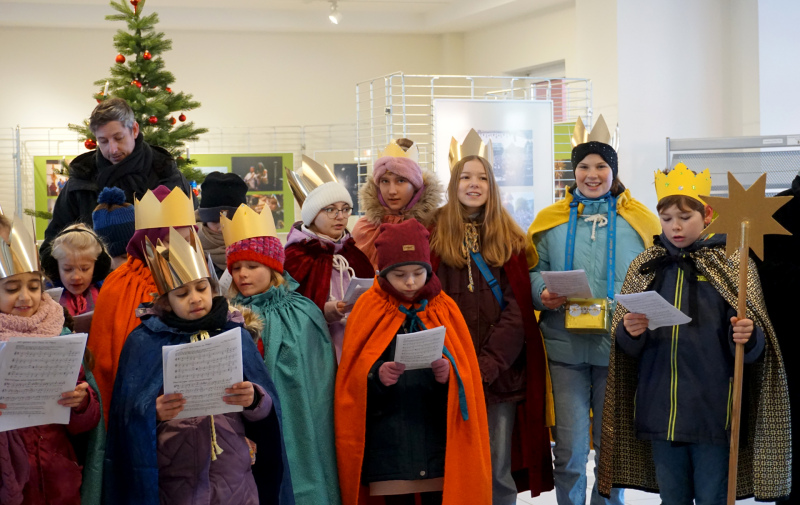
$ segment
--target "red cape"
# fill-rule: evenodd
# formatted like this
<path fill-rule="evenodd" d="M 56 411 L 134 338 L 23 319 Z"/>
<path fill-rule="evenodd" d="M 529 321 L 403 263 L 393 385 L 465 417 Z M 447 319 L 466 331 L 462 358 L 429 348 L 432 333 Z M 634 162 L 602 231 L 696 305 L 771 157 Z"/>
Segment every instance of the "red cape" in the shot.
<path fill-rule="evenodd" d="M 447 428 L 443 505 L 490 505 L 492 500 L 492 480 L 487 418 L 482 383 L 477 360 L 467 327 L 455 302 L 443 292 L 431 299 L 419 316 L 425 326 L 429 328 L 443 326 L 447 328 L 445 345 L 455 359 L 455 367 L 451 366 L 448 385 Z M 376 283 L 359 299 L 349 317 L 350 324 L 346 327 L 342 357 L 336 380 L 335 409 L 336 448 L 343 505 L 366 504 L 369 499 L 368 487 L 360 485 L 364 451 L 366 426 L 367 382 L 369 370 L 392 341 L 406 317 L 399 309 L 399 302 Z M 468 420 L 464 421 L 459 408 L 459 391 L 455 368 L 456 366 L 463 382 L 468 410 Z"/>
<path fill-rule="evenodd" d="M 533 497 L 537 496 L 554 488 L 552 460 L 550 442 L 550 433 L 545 421 L 546 359 L 543 340 L 538 325 L 533 304 L 528 266 L 525 251 L 522 251 L 510 258 L 503 268 L 510 283 L 516 300 L 521 310 L 526 337 L 525 349 L 527 362 L 526 372 L 527 378 L 526 401 L 519 405 L 512 435 L 512 471 L 519 492 L 530 490 Z M 434 272 L 438 270 L 441 259 L 432 252 L 431 261 Z"/>
<path fill-rule="evenodd" d="M 328 301 L 333 263 L 333 245 L 316 239 L 310 239 L 303 242 L 294 242 L 286 247 L 284 267 L 300 285 L 297 292 L 310 299 L 324 312 L 324 302 Z M 369 260 L 363 252 L 357 247 L 353 238 L 349 237 L 338 254 L 342 255 L 348 262 L 355 272 L 356 277 L 363 278 L 372 278 L 375 272 Z"/>
<path fill-rule="evenodd" d="M 87 345 L 95 357 L 95 366 L 93 371 L 100 393 L 107 427 L 113 387 L 118 367 L 120 353 L 129 334 L 140 324 L 140 320 L 136 315 L 136 310 L 141 303 L 152 301 L 151 294 L 158 292 L 151 273 L 144 262 L 129 255 L 127 262 L 116 269 L 106 278 L 96 303 Z"/>

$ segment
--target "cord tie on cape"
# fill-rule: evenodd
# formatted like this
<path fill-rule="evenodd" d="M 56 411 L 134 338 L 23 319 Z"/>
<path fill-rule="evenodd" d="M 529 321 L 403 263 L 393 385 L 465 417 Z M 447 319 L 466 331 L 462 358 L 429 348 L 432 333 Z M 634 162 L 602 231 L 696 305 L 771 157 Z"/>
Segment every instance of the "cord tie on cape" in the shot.
<path fill-rule="evenodd" d="M 592 227 L 591 240 L 594 241 L 596 240 L 596 230 L 598 227 L 602 228 L 608 224 L 608 217 L 604 214 L 593 214 L 589 215 L 583 215 L 584 221 L 592 223 Z"/>

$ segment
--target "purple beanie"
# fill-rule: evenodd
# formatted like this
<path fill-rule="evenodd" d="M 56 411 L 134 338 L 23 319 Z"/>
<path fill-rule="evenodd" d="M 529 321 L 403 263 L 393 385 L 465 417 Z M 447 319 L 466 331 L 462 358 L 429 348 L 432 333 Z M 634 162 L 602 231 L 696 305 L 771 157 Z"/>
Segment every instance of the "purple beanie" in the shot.
<path fill-rule="evenodd" d="M 373 170 L 373 180 L 375 184 L 379 186 L 380 178 L 387 172 L 391 172 L 408 180 L 417 191 L 423 186 L 422 171 L 418 163 L 409 158 L 401 157 L 384 156 L 380 158 L 375 162 Z"/>

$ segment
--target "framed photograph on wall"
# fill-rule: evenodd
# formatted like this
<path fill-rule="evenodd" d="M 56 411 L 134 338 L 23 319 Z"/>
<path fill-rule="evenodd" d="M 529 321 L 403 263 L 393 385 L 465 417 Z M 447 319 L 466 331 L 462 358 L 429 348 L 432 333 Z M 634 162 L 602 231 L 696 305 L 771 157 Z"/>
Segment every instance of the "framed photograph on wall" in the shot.
<path fill-rule="evenodd" d="M 445 186 L 449 183 L 450 169 L 448 158 L 451 137 L 462 143 L 470 129 L 475 129 L 485 142 L 492 141 L 494 160 L 493 167 L 504 205 L 523 229 L 527 230 L 537 212 L 554 202 L 554 180 L 553 165 L 554 161 L 552 101 L 538 100 L 484 100 L 438 99 L 433 102 L 434 122 L 435 172 Z"/>

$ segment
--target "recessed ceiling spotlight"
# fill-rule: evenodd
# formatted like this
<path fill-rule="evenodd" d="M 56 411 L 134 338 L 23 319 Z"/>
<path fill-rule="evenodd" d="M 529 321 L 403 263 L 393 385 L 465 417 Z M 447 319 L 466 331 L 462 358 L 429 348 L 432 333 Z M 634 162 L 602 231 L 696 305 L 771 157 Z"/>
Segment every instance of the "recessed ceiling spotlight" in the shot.
<path fill-rule="evenodd" d="M 338 10 L 338 4 L 337 0 L 331 0 L 331 6 L 329 15 L 329 19 L 332 24 L 338 25 L 342 18 L 341 14 Z"/>

